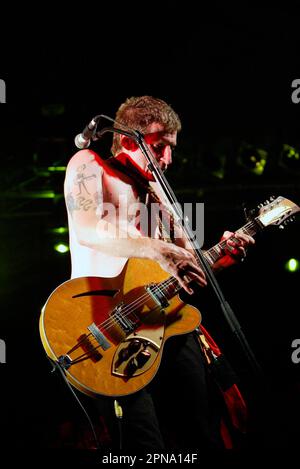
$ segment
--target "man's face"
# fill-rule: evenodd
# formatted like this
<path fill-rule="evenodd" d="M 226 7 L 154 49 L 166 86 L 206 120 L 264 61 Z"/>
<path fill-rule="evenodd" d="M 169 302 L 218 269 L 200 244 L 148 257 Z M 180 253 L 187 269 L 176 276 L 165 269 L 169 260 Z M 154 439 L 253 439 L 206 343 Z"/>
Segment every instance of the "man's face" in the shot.
<path fill-rule="evenodd" d="M 164 131 L 164 127 L 160 124 L 153 123 L 148 128 L 144 135 L 145 142 L 147 143 L 159 164 L 160 167 L 164 172 L 172 162 L 172 151 L 175 147 L 177 142 L 177 132 L 167 133 Z M 134 151 L 125 151 L 129 155 L 131 160 L 139 169 L 146 178 L 153 181 L 152 173 L 148 170 L 148 162 L 139 148 Z"/>

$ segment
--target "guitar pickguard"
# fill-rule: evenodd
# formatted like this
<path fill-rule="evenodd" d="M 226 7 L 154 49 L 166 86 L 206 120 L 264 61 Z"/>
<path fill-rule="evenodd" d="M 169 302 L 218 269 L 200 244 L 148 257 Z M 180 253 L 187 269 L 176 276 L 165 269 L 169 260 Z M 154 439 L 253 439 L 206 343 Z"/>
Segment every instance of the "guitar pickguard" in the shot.
<path fill-rule="evenodd" d="M 111 371 L 113 375 L 125 378 L 129 378 L 141 375 L 151 368 L 154 362 L 157 358 L 161 350 L 161 346 L 163 342 L 164 334 L 164 326 L 162 325 L 158 327 L 143 327 L 131 334 L 117 347 L 112 363 L 112 369 Z"/>

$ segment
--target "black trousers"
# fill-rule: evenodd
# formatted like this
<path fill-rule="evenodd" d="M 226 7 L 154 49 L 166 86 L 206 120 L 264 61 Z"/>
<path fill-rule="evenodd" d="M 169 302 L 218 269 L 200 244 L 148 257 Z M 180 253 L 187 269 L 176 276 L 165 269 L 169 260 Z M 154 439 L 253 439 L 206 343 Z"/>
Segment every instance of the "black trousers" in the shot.
<path fill-rule="evenodd" d="M 198 341 L 194 333 L 173 337 L 166 342 L 160 367 L 154 379 L 143 389 L 131 395 L 117 399 L 123 410 L 123 417 L 121 422 L 122 444 L 124 450 L 130 450 L 151 451 L 177 449 L 220 449 L 224 447 L 220 434 L 220 420 L 224 404 L 220 393 L 210 376 Z M 114 412 L 114 399 L 109 397 L 102 397 L 98 399 L 92 399 L 99 413 L 103 416 L 112 439 L 111 448 L 118 449 L 120 444 L 120 426 Z"/>

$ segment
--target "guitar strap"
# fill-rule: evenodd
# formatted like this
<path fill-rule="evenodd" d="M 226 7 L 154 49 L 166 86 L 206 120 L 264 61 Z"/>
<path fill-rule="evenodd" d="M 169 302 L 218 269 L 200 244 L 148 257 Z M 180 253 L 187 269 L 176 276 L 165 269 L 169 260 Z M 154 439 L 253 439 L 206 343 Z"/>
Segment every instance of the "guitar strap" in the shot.
<path fill-rule="evenodd" d="M 146 195 L 148 214 L 148 218 L 149 228 L 151 225 L 151 217 L 154 216 L 158 227 L 159 238 L 167 242 L 174 242 L 175 237 L 174 224 L 174 218 L 171 212 L 161 200 L 150 185 L 148 180 L 144 178 L 134 165 L 127 161 L 126 166 L 114 157 L 111 157 L 108 161 L 109 165 L 115 168 L 122 173 L 128 176 L 133 180 L 135 185 L 138 189 L 138 192 L 142 195 Z"/>

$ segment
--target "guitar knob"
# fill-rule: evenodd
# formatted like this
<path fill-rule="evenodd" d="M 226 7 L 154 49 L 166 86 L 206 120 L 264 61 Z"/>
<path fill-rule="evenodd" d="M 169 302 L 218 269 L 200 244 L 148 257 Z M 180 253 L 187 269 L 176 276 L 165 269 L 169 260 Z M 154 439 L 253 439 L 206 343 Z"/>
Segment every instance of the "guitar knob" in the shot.
<path fill-rule="evenodd" d="M 137 354 L 136 359 L 138 363 L 139 368 L 141 368 L 151 357 L 151 353 L 146 349 L 142 351 Z"/>
<path fill-rule="evenodd" d="M 135 357 L 133 357 L 128 363 L 125 369 L 125 373 L 128 375 L 133 375 L 134 373 L 138 368 L 138 363 Z"/>
<path fill-rule="evenodd" d="M 130 355 L 131 355 L 139 350 L 139 349 L 141 345 L 141 341 L 137 339 L 135 339 L 131 341 L 128 347 L 129 356 Z"/>
<path fill-rule="evenodd" d="M 118 361 L 122 362 L 123 361 L 127 360 L 129 356 L 129 352 L 128 347 L 126 348 L 121 349 L 118 355 Z"/>
<path fill-rule="evenodd" d="M 136 339 L 135 339 L 131 341 L 128 346 L 121 349 L 118 355 L 118 362 L 120 363 L 124 361 L 128 360 L 129 357 L 139 350 L 141 344 L 140 340 Z"/>

